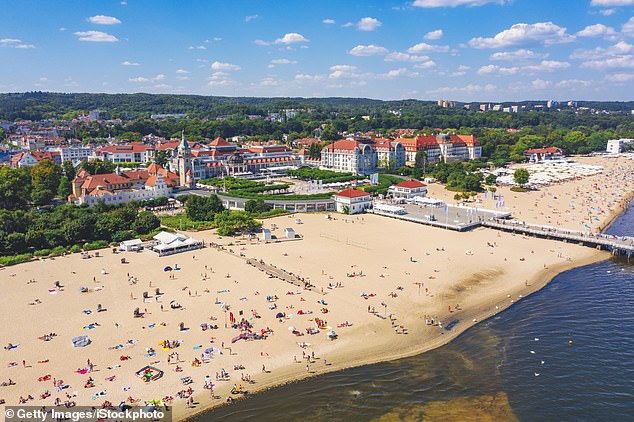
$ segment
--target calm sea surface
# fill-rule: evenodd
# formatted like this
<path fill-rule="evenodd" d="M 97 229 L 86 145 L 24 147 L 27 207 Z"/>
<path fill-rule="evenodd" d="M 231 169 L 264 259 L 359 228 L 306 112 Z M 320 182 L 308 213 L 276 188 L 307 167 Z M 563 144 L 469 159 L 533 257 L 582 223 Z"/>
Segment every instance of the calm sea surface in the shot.
<path fill-rule="evenodd" d="M 219 421 L 344 421 L 448 419 L 451 414 L 454 420 L 484 420 L 477 410 L 485 409 L 492 420 L 514 419 L 512 415 L 522 421 L 634 421 L 634 264 L 619 258 L 566 272 L 555 278 L 547 287 L 493 318 L 470 329 L 453 342 L 441 348 L 415 357 L 338 372 L 255 395 L 248 400 L 201 415 L 196 422 Z M 634 205 L 609 227 L 608 233 L 634 236 Z"/>

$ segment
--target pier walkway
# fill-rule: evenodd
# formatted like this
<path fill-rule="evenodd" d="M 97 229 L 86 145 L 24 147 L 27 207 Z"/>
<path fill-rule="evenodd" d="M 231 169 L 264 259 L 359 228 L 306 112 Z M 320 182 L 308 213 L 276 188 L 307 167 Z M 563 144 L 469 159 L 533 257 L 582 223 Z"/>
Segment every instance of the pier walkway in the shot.
<path fill-rule="evenodd" d="M 600 233 L 601 234 L 585 233 L 556 227 L 533 225 L 514 220 L 491 219 L 481 221 L 482 226 L 500 230 L 540 237 L 578 243 L 583 245 L 611 251 L 615 255 L 627 255 L 629 258 L 634 252 L 634 237 L 618 236 Z"/>

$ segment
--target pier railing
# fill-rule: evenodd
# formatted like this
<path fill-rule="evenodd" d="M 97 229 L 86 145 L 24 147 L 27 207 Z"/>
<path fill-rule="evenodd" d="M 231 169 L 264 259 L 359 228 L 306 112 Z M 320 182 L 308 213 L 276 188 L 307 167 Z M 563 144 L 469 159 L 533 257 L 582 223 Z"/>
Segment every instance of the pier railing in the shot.
<path fill-rule="evenodd" d="M 493 219 L 480 222 L 483 226 L 496 229 L 541 237 L 579 243 L 585 245 L 610 250 L 614 254 L 626 254 L 628 257 L 634 254 L 634 237 L 610 235 L 601 233 L 597 234 L 580 232 L 556 227 L 534 225 L 523 222 L 512 220 L 506 220 Z"/>

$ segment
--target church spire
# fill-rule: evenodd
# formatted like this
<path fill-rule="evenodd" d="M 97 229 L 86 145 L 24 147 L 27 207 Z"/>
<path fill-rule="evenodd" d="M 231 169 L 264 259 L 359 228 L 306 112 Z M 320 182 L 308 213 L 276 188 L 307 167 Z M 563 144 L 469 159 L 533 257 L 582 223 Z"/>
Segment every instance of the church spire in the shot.
<path fill-rule="evenodd" d="M 190 149 L 188 143 L 185 138 L 185 132 L 183 128 L 182 133 L 182 138 L 181 142 L 178 147 L 178 150 L 181 151 L 189 151 Z"/>

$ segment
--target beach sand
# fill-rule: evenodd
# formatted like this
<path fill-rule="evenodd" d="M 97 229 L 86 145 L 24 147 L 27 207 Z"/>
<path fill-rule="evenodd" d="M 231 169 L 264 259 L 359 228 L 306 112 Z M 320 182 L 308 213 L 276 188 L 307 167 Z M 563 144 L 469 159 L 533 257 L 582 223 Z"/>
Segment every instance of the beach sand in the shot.
<path fill-rule="evenodd" d="M 337 214 L 302 214 L 265 220 L 264 227 L 278 227 L 272 233 L 282 239 L 285 227 L 292 227 L 303 239 L 270 243 L 219 237 L 209 231 L 192 234 L 199 239 L 224 245 L 225 251 L 215 247 L 159 258 L 149 252 L 116 254 L 103 249 L 98 257 L 83 259 L 77 254 L 0 269 L 0 317 L 3 323 L 1 343 L 20 345 L 12 350 L 0 350 L 0 383 L 11 379 L 16 385 L 0 387 L 0 398 L 16 406 L 20 397 L 34 397 L 27 405 L 53 405 L 55 398 L 74 401 L 79 405 L 100 405 L 106 400 L 115 405 L 129 397 L 143 401 L 172 396 L 176 421 L 225 402 L 234 383 L 251 392 L 334 370 L 417 354 L 445 344 L 469 327 L 544 286 L 555 275 L 570 268 L 608 258 L 610 254 L 582 246 L 483 229 L 460 233 L 373 215 L 349 216 Z M 230 342 L 240 331 L 224 326 L 230 312 L 251 322 L 255 333 L 268 327 L 272 332 L 267 339 Z M 310 292 L 266 274 L 245 261 L 248 257 L 307 279 L 316 287 Z M 165 372 L 162 378 L 144 384 L 134 373 L 149 364 Z M 314 328 L 317 317 L 338 334 L 337 340 L 328 340 L 326 328 L 311 336 L 305 328 Z M 223 351 L 196 367 L 191 364 L 210 346 Z M 176 398 L 177 392 L 193 388 L 194 407 L 186 407 L 186 399 Z M 92 343 L 82 348 L 72 347 L 71 338 L 87 334 Z M 182 340 L 180 346 L 169 352 L 158 345 L 163 340 Z M 513 207 L 529 206 L 533 199 L 518 198 L 516 205 L 510 195 L 506 196 Z M 214 386 L 215 399 L 204 387 L 206 376 Z M 70 386 L 58 392 L 53 385 L 53 378 Z M 225 369 L 231 379 L 216 381 L 216 374 Z M 171 351 L 179 352 L 179 364 L 167 359 Z M 75 372 L 88 367 L 88 358 L 95 367 L 92 373 Z M 566 183 L 570 192 L 587 180 Z M 54 339 L 45 342 L 37 337 L 56 332 Z M 201 330 L 202 323 L 218 325 L 219 329 Z M 89 376 L 95 380 L 92 388 L 83 387 Z M 135 307 L 145 314 L 143 318 L 133 318 Z M 170 309 L 171 300 L 182 304 L 182 309 Z M 572 210 L 572 220 L 584 212 L 580 208 Z M 50 293 L 58 280 L 64 289 Z M 164 272 L 165 266 L 180 267 L 178 271 Z M 148 347 L 155 348 L 156 356 L 146 356 Z M 182 377 L 191 377 L 192 383 L 184 386 Z M 51 395 L 43 400 L 39 397 L 47 389 Z M 291 326 L 304 336 L 296 336 L 289 330 Z M 242 375 L 252 378 L 253 384 L 242 380 Z M 537 209 L 548 210 L 544 200 Z M 427 325 L 431 318 L 442 325 Z M 188 330 L 178 330 L 181 321 Z M 106 311 L 96 312 L 99 303 Z M 225 314 L 221 304 L 230 305 Z M 164 294 L 156 297 L 156 287 Z M 302 349 L 297 343 L 311 344 Z M 129 276 L 138 279 L 131 285 Z M 130 263 L 120 263 L 122 256 Z"/>

